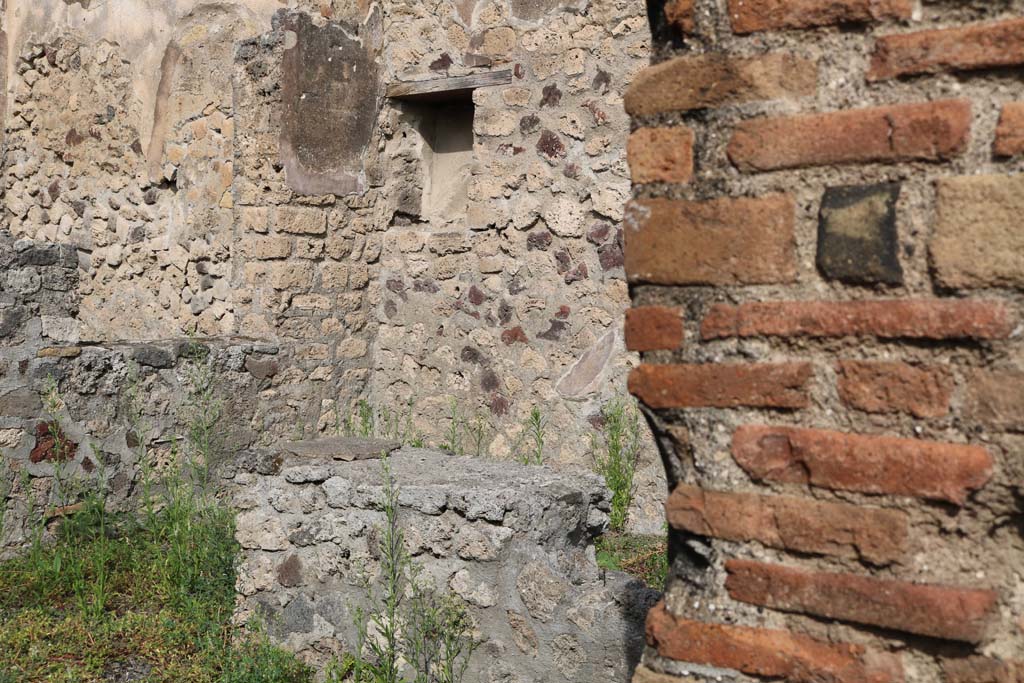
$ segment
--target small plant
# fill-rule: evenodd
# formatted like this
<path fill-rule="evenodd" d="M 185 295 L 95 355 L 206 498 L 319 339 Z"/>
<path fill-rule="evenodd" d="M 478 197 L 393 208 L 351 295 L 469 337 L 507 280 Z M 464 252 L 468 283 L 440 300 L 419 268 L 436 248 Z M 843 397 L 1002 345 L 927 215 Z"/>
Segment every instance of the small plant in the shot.
<path fill-rule="evenodd" d="M 369 609 L 356 609 L 357 642 L 355 651 L 335 660 L 327 669 L 327 683 L 460 683 L 476 645 L 469 636 L 469 618 L 464 606 L 452 595 L 439 593 L 419 582 L 418 569 L 406 549 L 404 534 L 399 523 L 399 491 L 394 481 L 388 459 L 384 456 L 382 463 L 385 523 L 380 531 L 381 573 L 379 589 L 366 587 Z"/>
<path fill-rule="evenodd" d="M 604 477 L 606 484 L 612 492 L 611 508 L 609 524 L 613 531 L 624 531 L 635 492 L 634 479 L 641 449 L 641 432 L 639 415 L 636 409 L 625 400 L 617 399 L 606 405 L 602 411 L 602 425 L 600 434 L 592 436 L 591 442 L 596 471 Z"/>
<path fill-rule="evenodd" d="M 518 460 L 524 464 L 542 465 L 544 461 L 544 450 L 546 438 L 547 422 L 539 407 L 534 405 L 515 443 L 513 450 Z"/>
<path fill-rule="evenodd" d="M 476 457 L 483 457 L 486 447 L 486 441 L 489 434 L 489 426 L 484 416 L 479 412 L 477 412 L 472 423 L 468 425 L 467 430 L 473 445 L 473 452 Z"/>
<path fill-rule="evenodd" d="M 183 417 L 187 426 L 188 442 L 187 456 L 190 474 L 200 488 L 206 488 L 211 470 L 228 451 L 219 425 L 224 413 L 224 401 L 221 397 L 213 354 L 192 336 L 186 352 L 187 363 L 184 370 L 184 384 L 187 391 L 183 406 Z"/>
<path fill-rule="evenodd" d="M 458 400 L 453 397 L 450 401 L 450 405 L 449 426 L 445 433 L 445 442 L 439 447 L 442 449 L 458 455 L 464 455 L 463 441 L 462 436 L 465 425 L 461 414 Z"/>

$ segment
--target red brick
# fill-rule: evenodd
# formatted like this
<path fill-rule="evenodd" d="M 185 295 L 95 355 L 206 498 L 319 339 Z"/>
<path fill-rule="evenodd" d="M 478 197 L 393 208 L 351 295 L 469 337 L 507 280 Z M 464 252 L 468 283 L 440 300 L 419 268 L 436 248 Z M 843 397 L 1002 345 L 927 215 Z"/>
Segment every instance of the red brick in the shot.
<path fill-rule="evenodd" d="M 783 364 L 723 364 L 641 365 L 631 372 L 628 382 L 630 392 L 646 404 L 654 409 L 708 407 L 725 408 L 748 407 L 781 408 L 802 408 L 808 406 L 807 384 L 812 375 L 811 365 L 804 363 Z"/>
<path fill-rule="evenodd" d="M 733 669 L 750 675 L 801 683 L 898 683 L 904 680 L 901 662 L 897 657 L 884 653 L 871 651 L 860 645 L 841 643 L 829 643 L 786 631 L 699 622 L 676 617 L 668 612 L 662 601 L 649 612 L 646 625 L 647 642 L 662 657 L 690 663 Z"/>
<path fill-rule="evenodd" d="M 1024 64 L 1024 18 L 948 29 L 932 30 L 882 37 L 877 40 L 868 76 L 868 80 L 881 80 L 902 76 L 956 70 L 986 69 Z"/>
<path fill-rule="evenodd" d="M 1006 339 L 1014 328 L 1010 314 L 1004 303 L 993 301 L 927 299 L 903 299 L 844 302 L 775 302 L 751 303 L 734 306 L 722 304 L 713 306 L 702 323 L 701 334 L 704 340 L 732 337 L 754 337 L 758 336 L 836 338 L 851 336 L 866 337 L 946 340 L 955 339 Z"/>
<path fill-rule="evenodd" d="M 848 23 L 868 23 L 894 19 L 909 19 L 913 11 L 912 0 L 833 0 L 829 2 L 818 0 L 730 0 L 729 8 L 733 31 L 742 34 L 760 31 L 796 28 L 807 28 Z"/>
<path fill-rule="evenodd" d="M 678 57 L 645 69 L 635 76 L 624 98 L 625 108 L 631 116 L 649 116 L 671 111 L 685 111 L 758 101 L 801 98 L 814 95 L 817 87 L 817 67 L 814 62 L 784 53 L 774 53 L 750 58 L 736 57 L 716 53 L 703 55 Z"/>
<path fill-rule="evenodd" d="M 795 241 L 794 237 L 795 203 L 790 195 L 773 194 L 758 198 L 724 198 L 707 201 L 683 201 L 663 199 L 635 200 L 628 205 L 624 231 L 626 275 L 630 281 L 670 285 L 702 284 L 724 285 L 788 283 L 796 280 Z"/>
<path fill-rule="evenodd" d="M 845 557 L 864 558 L 876 565 L 901 559 L 905 552 L 908 532 L 906 515 L 901 512 L 868 507 L 814 501 L 805 498 L 711 491 L 681 484 L 671 494 L 666 504 L 667 519 L 670 525 L 696 534 L 740 542 L 756 541 L 767 546 L 800 552 Z"/>
<path fill-rule="evenodd" d="M 672 128 L 640 128 L 631 134 L 627 146 L 627 156 L 633 182 L 638 184 L 658 182 L 680 184 L 690 183 L 693 175 L 693 156 L 694 134 L 691 129 L 684 127 Z"/>
<path fill-rule="evenodd" d="M 950 659 L 944 660 L 942 665 L 945 683 L 1024 683 L 1024 662 L 1016 661 L 1005 662 L 997 659 L 978 656 L 973 656 L 961 659 Z"/>
<path fill-rule="evenodd" d="M 671 350 L 679 348 L 682 344 L 684 335 L 682 310 L 678 308 L 659 306 L 645 306 L 628 309 L 625 314 L 625 341 L 627 349 L 633 351 Z"/>
<path fill-rule="evenodd" d="M 1024 154 L 1024 102 L 1017 102 L 1004 105 L 997 129 L 994 149 L 995 155 L 1007 157 Z"/>
<path fill-rule="evenodd" d="M 967 417 L 990 427 L 998 429 L 1024 429 L 1024 372 L 1014 369 L 1000 369 L 998 370 L 977 370 L 968 378 L 965 402 L 965 413 Z"/>
<path fill-rule="evenodd" d="M 770 426 L 742 426 L 735 432 L 732 445 L 733 458 L 754 480 L 804 484 L 825 488 L 873 494 L 904 495 L 964 504 L 968 493 L 983 486 L 991 477 L 993 460 L 984 447 L 881 436 L 855 435 L 832 431 Z"/>
<path fill-rule="evenodd" d="M 774 609 L 881 627 L 925 636 L 970 642 L 982 641 L 988 620 L 994 613 L 998 596 L 994 591 L 876 579 L 857 575 L 809 571 L 745 560 L 731 560 L 725 563 L 728 574 L 726 588 L 733 599 Z"/>
<path fill-rule="evenodd" d="M 665 3 L 664 10 L 666 19 L 670 25 L 675 26 L 683 35 L 693 35 L 696 31 L 696 25 L 694 9 L 694 0 L 669 0 Z"/>
<path fill-rule="evenodd" d="M 966 149 L 971 127 L 971 106 L 968 100 L 946 100 L 933 102 L 897 105 L 815 114 L 754 119 L 742 122 L 737 126 L 728 147 L 728 157 L 739 170 L 749 172 L 852 163 L 921 161 L 943 161 L 958 156 Z"/>
<path fill-rule="evenodd" d="M 840 398 L 846 405 L 865 412 L 882 414 L 895 413 L 906 413 L 919 418 L 933 418 L 948 414 L 953 387 L 953 377 L 949 369 L 941 366 L 927 366 L 917 367 L 897 362 L 871 362 L 847 360 L 838 363 L 838 390 Z"/>

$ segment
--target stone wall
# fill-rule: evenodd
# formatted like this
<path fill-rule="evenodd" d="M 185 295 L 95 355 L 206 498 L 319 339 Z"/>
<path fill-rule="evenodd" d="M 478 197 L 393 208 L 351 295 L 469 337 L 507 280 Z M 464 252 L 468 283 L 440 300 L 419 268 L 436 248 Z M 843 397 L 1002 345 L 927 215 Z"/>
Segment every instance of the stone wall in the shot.
<path fill-rule="evenodd" d="M 463 420 L 484 424 L 484 451 L 513 459 L 526 418 L 536 405 L 547 419 L 546 458 L 554 464 L 590 468 L 589 441 L 603 404 L 625 393 L 625 375 L 636 359 L 625 351 L 617 320 L 628 301 L 619 229 L 629 180 L 621 142 L 628 130 L 621 94 L 650 51 L 641 8 L 628 1 L 327 2 L 224 2 L 125 0 L 104 3 L 8 0 L 0 26 L 5 47 L 4 223 L 13 239 L 64 246 L 74 257 L 76 310 L 50 344 L 83 348 L 154 343 L 176 348 L 192 332 L 220 349 L 243 344 L 279 349 L 273 364 L 257 363 L 249 382 L 262 415 L 238 414 L 234 428 L 264 446 L 299 433 L 332 433 L 360 398 L 381 410 L 408 414 L 414 431 L 440 444 L 455 400 Z M 511 83 L 477 90 L 457 105 L 388 99 L 386 89 L 395 83 L 508 71 Z M 633 526 L 658 531 L 663 490 L 653 447 L 646 444 Z M 29 357 L 38 350 L 6 339 L 4 354 Z M 38 393 L 39 382 L 11 374 L 2 381 Z M 94 418 L 88 408 L 74 418 L 84 424 Z M 109 419 L 96 438 L 114 429 Z"/>
<path fill-rule="evenodd" d="M 643 616 L 659 594 L 623 574 L 600 572 L 595 564 L 593 540 L 607 525 L 608 495 L 601 481 L 593 475 L 567 476 L 549 469 L 407 447 L 390 455 L 392 478 L 399 491 L 399 520 L 409 551 L 420 572 L 420 580 L 459 595 L 469 608 L 473 637 L 481 643 L 470 661 L 465 680 L 487 682 L 626 681 L 643 649 Z M 260 615 L 275 639 L 317 667 L 356 647 L 355 609 L 367 606 L 364 579 L 379 582 L 380 536 L 385 523 L 383 478 L 379 456 L 347 462 L 337 459 L 378 452 L 385 444 L 345 438 L 298 443 L 284 449 L 243 453 L 227 474 L 239 514 L 237 536 L 244 549 L 238 580 L 240 620 Z"/>
<path fill-rule="evenodd" d="M 1024 642 L 1021 582 L 1021 398 L 1022 166 L 1020 112 L 1024 3 L 702 1 L 652 2 L 658 45 L 655 64 L 636 77 L 625 99 L 635 125 L 629 144 L 635 194 L 626 216 L 626 266 L 634 307 L 627 315 L 626 343 L 645 354 L 630 379 L 631 390 L 653 410 L 666 451 L 672 490 L 667 507 L 675 558 L 665 599 L 647 618 L 648 649 L 636 682 L 747 680 L 946 683 L 1020 680 Z"/>

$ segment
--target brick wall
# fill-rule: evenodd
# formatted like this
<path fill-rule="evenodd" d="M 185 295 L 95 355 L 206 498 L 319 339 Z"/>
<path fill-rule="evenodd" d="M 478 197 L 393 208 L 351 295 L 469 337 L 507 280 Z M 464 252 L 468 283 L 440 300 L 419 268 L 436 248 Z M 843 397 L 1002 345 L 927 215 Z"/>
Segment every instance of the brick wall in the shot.
<path fill-rule="evenodd" d="M 1024 275 L 1024 2 L 965 3 L 901 0 L 663 0 L 651 6 L 656 62 L 637 76 L 625 99 L 634 126 L 628 149 L 635 194 L 625 218 L 625 263 L 633 304 L 625 321 L 627 346 L 644 354 L 629 387 L 648 408 L 664 447 L 672 491 L 666 507 L 674 563 L 664 599 L 648 616 L 646 657 L 634 681 L 776 680 L 843 683 L 1008 683 L 1024 677 L 1024 540 L 1020 526 L 1024 454 L 1024 352 L 1019 333 Z"/>

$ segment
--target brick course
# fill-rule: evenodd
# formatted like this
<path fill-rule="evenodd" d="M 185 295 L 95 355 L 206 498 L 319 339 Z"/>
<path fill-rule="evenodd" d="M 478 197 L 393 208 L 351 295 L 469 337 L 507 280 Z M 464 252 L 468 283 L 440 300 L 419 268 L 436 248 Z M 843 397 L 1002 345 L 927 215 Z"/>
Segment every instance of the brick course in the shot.
<path fill-rule="evenodd" d="M 636 200 L 629 205 L 625 222 L 625 269 L 629 281 L 662 284 L 711 284 L 722 285 L 791 282 L 796 278 L 794 231 L 794 201 L 789 195 L 773 194 L 758 198 L 725 198 L 702 202 L 660 199 Z"/>
<path fill-rule="evenodd" d="M 868 76 L 868 80 L 882 80 L 901 76 L 934 73 L 941 71 L 983 69 L 1024 64 L 1024 18 L 1005 21 L 895 35 L 884 36 L 877 41 Z"/>
<path fill-rule="evenodd" d="M 641 365 L 631 372 L 628 383 L 630 392 L 652 408 L 693 408 L 706 407 L 729 408 L 741 407 L 800 408 L 808 406 L 807 385 L 812 374 L 811 365 L 803 363 L 778 364 Z"/>
<path fill-rule="evenodd" d="M 628 309 L 625 314 L 625 343 L 628 350 L 635 351 L 670 350 L 678 348 L 683 342 L 684 331 L 681 310 L 677 308 L 658 306 L 648 306 Z"/>
<path fill-rule="evenodd" d="M 625 105 L 627 112 L 634 116 L 648 116 L 671 111 L 685 111 L 765 100 L 794 99 L 814 95 L 817 83 L 817 66 L 811 61 L 781 52 L 750 58 L 734 58 L 718 54 L 678 57 L 641 71 L 634 79 L 625 95 Z"/>
<path fill-rule="evenodd" d="M 998 125 L 994 147 L 994 153 L 999 156 L 1010 157 L 1024 153 L 1024 102 L 1017 102 L 1004 105 Z"/>
<path fill-rule="evenodd" d="M 737 429 L 733 437 L 732 454 L 737 463 L 755 480 L 812 485 L 817 487 L 865 493 L 912 496 L 963 505 L 969 492 L 982 487 L 992 475 L 993 459 L 984 447 L 882 436 L 858 435 L 826 430 L 763 426 L 745 426 Z"/>
<path fill-rule="evenodd" d="M 781 679 L 796 683 L 897 683 L 903 680 L 902 664 L 898 658 L 853 644 L 824 642 L 786 631 L 707 623 L 678 618 L 668 612 L 661 602 L 647 616 L 647 641 L 662 657 L 711 666 L 734 669 L 750 675 Z"/>
<path fill-rule="evenodd" d="M 896 413 L 907 413 L 919 418 L 936 418 L 948 414 L 953 388 L 953 378 L 949 368 L 938 366 L 917 367 L 897 362 L 873 362 L 846 360 L 838 363 L 838 389 L 841 400 L 852 408 L 866 412 L 879 414 Z"/>
<path fill-rule="evenodd" d="M 914 634 L 977 643 L 984 635 L 988 621 L 993 615 L 997 597 L 993 591 L 949 586 L 915 584 L 902 581 L 881 580 L 857 575 L 809 571 L 745 560 L 731 560 L 725 563 L 729 575 L 726 582 L 728 593 L 736 600 L 775 609 L 893 629 Z"/>
<path fill-rule="evenodd" d="M 767 30 L 800 29 L 856 22 L 860 23 L 899 19 L 909 19 L 913 10 L 912 0 L 836 0 L 826 3 L 819 0 L 729 0 L 729 11 L 732 28 L 737 33 L 744 34 Z"/>
<path fill-rule="evenodd" d="M 697 534 L 735 541 L 756 541 L 767 546 L 806 553 L 855 558 L 860 557 L 877 565 L 899 560 L 907 549 L 907 518 L 903 512 L 860 506 L 812 501 L 804 498 L 706 490 L 683 484 L 674 489 L 666 504 L 667 518 L 671 526 Z"/>
<path fill-rule="evenodd" d="M 748 120 L 737 125 L 728 149 L 729 158 L 740 171 L 751 172 L 852 163 L 950 160 L 966 150 L 971 127 L 971 104 L 965 100 L 946 100 L 937 102 L 894 105 L 855 110 Z"/>
<path fill-rule="evenodd" d="M 682 184 L 688 183 L 693 177 L 693 154 L 694 136 L 693 131 L 687 128 L 642 128 L 632 132 L 627 145 L 627 156 L 633 182 L 638 184 L 658 182 Z"/>
<path fill-rule="evenodd" d="M 987 301 L 924 299 L 894 299 L 888 300 L 841 302 L 771 302 L 743 304 L 739 306 L 720 304 L 712 307 L 701 324 L 701 336 L 706 340 L 738 336 L 815 337 L 824 338 L 876 336 L 882 338 L 894 338 L 944 340 L 969 339 L 1004 339 L 1014 330 L 1010 310 L 1002 302 Z"/>

